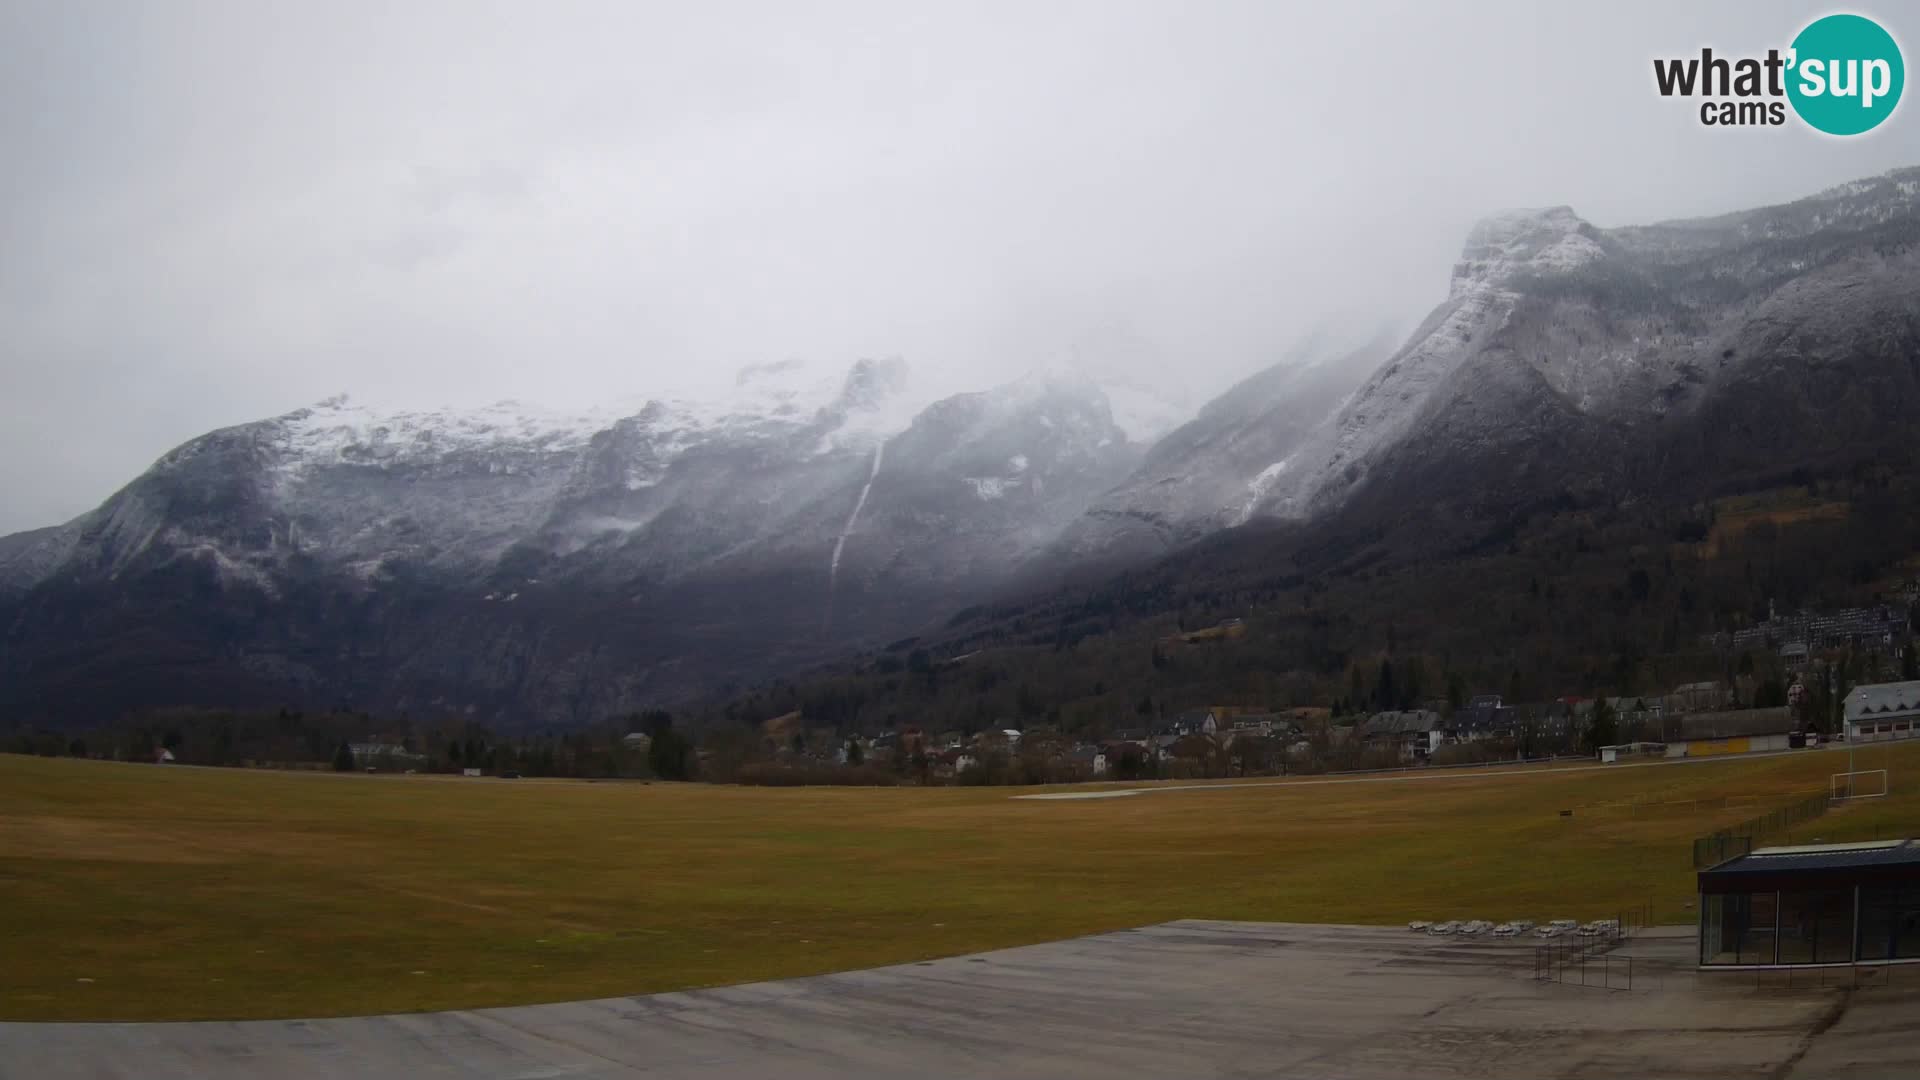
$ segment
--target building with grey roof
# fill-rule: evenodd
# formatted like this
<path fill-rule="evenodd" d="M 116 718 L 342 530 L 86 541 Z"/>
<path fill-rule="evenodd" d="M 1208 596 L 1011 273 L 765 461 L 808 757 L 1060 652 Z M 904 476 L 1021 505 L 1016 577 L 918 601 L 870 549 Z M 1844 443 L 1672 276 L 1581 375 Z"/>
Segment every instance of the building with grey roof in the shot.
<path fill-rule="evenodd" d="M 1872 742 L 1912 738 L 1920 735 L 1920 681 L 1902 682 L 1864 685 L 1854 688 L 1844 701 L 1845 737 L 1851 742 Z"/>

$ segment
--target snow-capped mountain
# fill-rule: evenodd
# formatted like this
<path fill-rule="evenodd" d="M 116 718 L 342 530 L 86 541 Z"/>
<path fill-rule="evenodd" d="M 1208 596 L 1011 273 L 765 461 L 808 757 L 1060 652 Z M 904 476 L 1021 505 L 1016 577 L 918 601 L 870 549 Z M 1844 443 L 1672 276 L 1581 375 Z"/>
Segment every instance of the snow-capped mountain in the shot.
<path fill-rule="evenodd" d="M 1085 375 L 1069 371 L 1044 371 L 987 392 L 954 396 L 927 409 L 908 430 L 887 445 L 887 468 L 876 476 L 866 527 L 903 545 L 894 560 L 913 552 L 937 572 L 957 579 L 978 576 L 997 566 L 1003 571 L 1042 549 L 1084 511 L 1093 497 L 1121 479 L 1144 451 L 1116 424 L 1101 388 Z"/>
<path fill-rule="evenodd" d="M 900 361 L 862 361 L 828 378 L 796 363 L 749 368 L 719 401 L 656 400 L 571 415 L 507 402 L 474 410 L 378 411 L 339 397 L 278 417 L 213 432 L 172 451 L 96 510 L 62 527 L 0 539 L 0 597 L 13 597 L 3 665 L 48 675 L 46 626 L 74 618 L 87 626 L 75 682 L 131 640 L 166 632 L 232 696 L 294 698 L 317 692 L 399 708 L 486 710 L 503 720 L 573 720 L 830 656 L 833 650 L 909 632 L 956 600 L 988 590 L 1049 541 L 1145 451 L 1115 424 L 1103 389 L 1088 378 L 1049 373 L 927 404 L 913 399 L 908 369 Z M 137 689 L 122 675 L 123 699 L 181 700 L 173 684 Z"/>
<path fill-rule="evenodd" d="M 1387 515 L 1459 501 L 1491 514 L 1552 494 L 1612 492 L 1828 458 L 1894 430 L 1917 412 L 1912 345 L 1920 319 L 1920 274 L 1915 270 L 1920 170 L 1910 169 L 1834 188 L 1795 203 L 1699 220 L 1602 231 L 1566 207 L 1502 213 L 1480 223 L 1468 236 L 1443 301 L 1397 350 L 1383 341 L 1357 347 L 1310 346 L 1228 391 L 1154 446 L 1131 477 L 1095 502 L 1054 549 L 1064 558 L 1124 561 L 1163 552 L 1215 531 L 1258 519 L 1317 522 L 1361 499 Z"/>
<path fill-rule="evenodd" d="M 1698 475 L 1818 459 L 1906 422 L 1918 403 L 1911 359 L 1920 321 L 1920 169 L 1908 169 L 1826 191 L 1798 202 L 1710 219 L 1600 230 L 1565 207 L 1498 215 L 1475 228 L 1454 271 L 1449 296 L 1257 495 L 1252 513 L 1306 521 L 1324 516 L 1376 485 L 1381 498 L 1449 495 L 1481 502 L 1509 503 L 1552 491 L 1616 491 Z"/>
<path fill-rule="evenodd" d="M 1318 530 L 1322 549 L 1389 535 L 1435 559 L 1473 547 L 1534 508 L 1667 498 L 1680 506 L 1808 465 L 1849 468 L 1911 459 L 1920 378 L 1920 168 L 1837 187 L 1794 203 L 1700 220 L 1601 230 L 1565 207 L 1497 215 L 1471 231 L 1443 301 L 1402 345 L 1308 346 L 1169 429 L 1178 413 L 1068 370 L 1048 370 L 989 390 L 920 401 L 902 364 L 865 361 L 826 377 L 792 363 L 748 369 L 719 401 L 653 400 L 573 416 L 507 404 L 470 411 L 382 412 L 339 400 L 204 435 L 170 453 L 92 512 L 64 525 L 0 539 L 0 705 L 29 720 L 170 704 L 349 703 L 380 711 L 461 712 L 509 725 L 581 721 L 702 691 L 756 683 L 930 626 L 1001 589 L 1158 554 L 1251 521 Z"/>

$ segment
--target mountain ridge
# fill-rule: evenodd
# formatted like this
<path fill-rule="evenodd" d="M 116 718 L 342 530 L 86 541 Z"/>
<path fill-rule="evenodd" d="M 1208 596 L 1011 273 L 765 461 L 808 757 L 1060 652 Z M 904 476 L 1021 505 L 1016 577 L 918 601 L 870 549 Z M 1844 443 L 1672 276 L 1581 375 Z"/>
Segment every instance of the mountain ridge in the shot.
<path fill-rule="evenodd" d="M 326 694 L 393 707 L 485 712 L 502 724 L 571 722 L 708 687 L 757 658 L 773 669 L 910 629 L 925 613 L 991 587 L 1128 468 L 1143 449 L 1115 425 L 1100 385 L 1084 376 L 1031 377 L 974 394 L 903 406 L 906 367 L 897 361 L 861 361 L 823 382 L 786 363 L 743 371 L 734 397 L 716 404 L 661 400 L 573 415 L 505 402 L 475 410 L 375 411 L 339 397 L 268 419 L 218 429 L 175 448 L 97 508 L 63 525 L 0 539 L 0 616 L 5 632 L 0 668 L 30 686 L 7 704 L 35 708 L 39 683 L 99 682 L 103 660 L 146 649 L 161 626 L 192 669 L 224 671 L 199 693 L 249 698 Z M 107 710 L 181 698 L 177 672 L 151 686 L 121 674 L 121 689 L 71 691 Z M 71 617 L 83 646 L 65 649 L 41 630 Z M 498 670 L 480 674 L 455 649 L 496 658 Z M 415 624 L 427 618 L 449 628 L 436 635 Z"/>
<path fill-rule="evenodd" d="M 93 511 L 61 526 L 0 539 L 0 666 L 12 711 L 95 713 L 156 704 L 330 698 L 387 709 L 467 713 L 510 726 L 558 724 L 763 682 L 936 626 L 952 610 L 1078 582 L 1219 558 L 1262 563 L 1267 544 L 1295 545 L 1283 581 L 1335 568 L 1480 553 L 1545 508 L 1648 502 L 1675 516 L 1700 499 L 1806 467 L 1838 469 L 1904 459 L 1920 393 L 1920 170 L 1906 168 L 1785 204 L 1695 220 L 1601 230 L 1564 206 L 1492 215 L 1469 232 L 1442 301 L 1403 343 L 1321 344 L 1245 379 L 1148 447 L 1128 437 L 1099 383 L 1070 367 L 918 406 L 902 405 L 906 371 L 881 360 L 797 388 L 798 366 L 749 368 L 736 385 L 752 407 L 654 402 L 579 419 L 507 404 L 466 413 L 375 413 L 341 400 L 209 433 L 174 450 Z"/>

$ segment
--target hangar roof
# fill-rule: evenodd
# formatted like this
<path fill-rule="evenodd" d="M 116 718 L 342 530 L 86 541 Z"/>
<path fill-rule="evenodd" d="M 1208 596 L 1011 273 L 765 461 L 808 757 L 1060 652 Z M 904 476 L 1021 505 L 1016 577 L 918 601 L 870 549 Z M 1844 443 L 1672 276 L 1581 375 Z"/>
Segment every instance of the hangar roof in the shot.
<path fill-rule="evenodd" d="M 1847 887 L 1856 884 L 1920 883 L 1920 844 L 1911 839 L 1860 843 L 1761 848 L 1698 873 L 1700 892 L 1719 893 Z"/>

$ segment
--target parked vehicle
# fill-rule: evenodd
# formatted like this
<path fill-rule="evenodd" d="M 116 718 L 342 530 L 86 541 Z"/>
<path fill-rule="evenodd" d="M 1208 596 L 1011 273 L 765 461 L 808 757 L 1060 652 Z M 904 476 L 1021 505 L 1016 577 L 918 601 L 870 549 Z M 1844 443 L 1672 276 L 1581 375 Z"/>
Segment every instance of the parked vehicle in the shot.
<path fill-rule="evenodd" d="M 1433 922 L 1422 920 L 1409 921 L 1408 927 L 1409 931 L 1422 932 L 1430 930 L 1433 925 Z"/>
<path fill-rule="evenodd" d="M 1428 932 L 1433 935 L 1441 936 L 1454 934 L 1460 928 L 1460 923 L 1454 919 L 1432 925 Z"/>
<path fill-rule="evenodd" d="M 1516 931 L 1520 933 L 1526 933 L 1534 931 L 1536 927 L 1535 921 L 1522 919 L 1523 920 L 1514 920 L 1511 924 Z"/>
<path fill-rule="evenodd" d="M 1537 936 L 1544 939 L 1549 939 L 1561 937 L 1565 932 L 1562 928 L 1552 925 L 1539 928 L 1536 932 Z"/>
<path fill-rule="evenodd" d="M 1517 929 L 1511 923 L 1502 923 L 1494 926 L 1491 932 L 1493 936 L 1500 937 L 1513 937 L 1518 933 Z"/>

